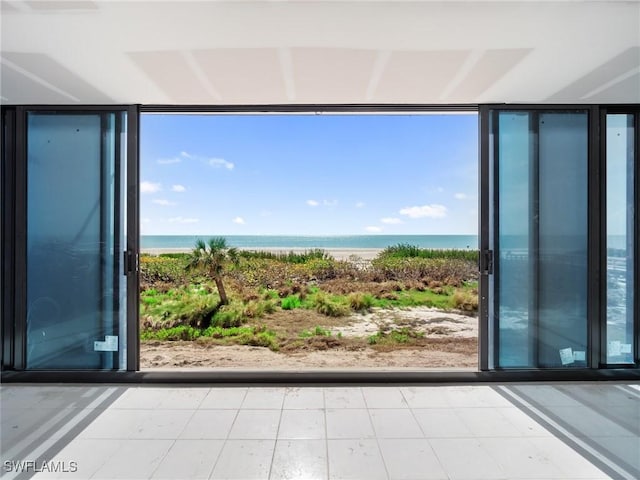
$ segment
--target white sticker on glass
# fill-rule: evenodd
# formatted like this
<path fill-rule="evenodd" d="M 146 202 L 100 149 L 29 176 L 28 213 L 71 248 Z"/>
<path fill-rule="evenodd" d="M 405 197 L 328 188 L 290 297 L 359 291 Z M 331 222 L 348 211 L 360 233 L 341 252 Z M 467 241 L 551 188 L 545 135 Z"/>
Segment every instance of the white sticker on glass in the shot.
<path fill-rule="evenodd" d="M 573 353 L 573 357 L 575 361 L 585 361 L 586 359 L 586 352 L 584 351 L 574 351 Z"/>
<path fill-rule="evenodd" d="M 566 365 L 573 364 L 575 360 L 574 359 L 572 348 L 568 347 L 569 348 L 560 349 L 559 352 L 562 365 Z"/>
<path fill-rule="evenodd" d="M 621 342 L 616 340 L 617 341 L 610 341 L 608 344 L 608 355 L 611 356 L 618 356 L 622 354 L 621 349 L 622 345 Z"/>
<path fill-rule="evenodd" d="M 94 351 L 118 351 L 118 336 L 106 335 L 104 341 L 94 341 Z"/>

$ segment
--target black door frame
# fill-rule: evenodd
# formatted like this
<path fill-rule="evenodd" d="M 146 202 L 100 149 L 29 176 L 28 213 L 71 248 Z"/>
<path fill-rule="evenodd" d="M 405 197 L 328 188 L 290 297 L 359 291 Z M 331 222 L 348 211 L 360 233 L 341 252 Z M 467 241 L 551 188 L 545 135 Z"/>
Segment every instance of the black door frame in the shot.
<path fill-rule="evenodd" d="M 372 105 L 235 105 L 183 106 L 170 105 L 120 106 L 37 106 L 3 107 L 3 123 L 15 127 L 15 109 L 76 110 L 82 109 L 96 111 L 123 109 L 128 110 L 128 147 L 127 196 L 130 201 L 127 226 L 127 270 L 131 273 L 127 281 L 128 296 L 138 292 L 139 210 L 139 113 L 146 113 L 313 113 L 330 113 L 457 112 L 479 112 L 479 246 L 480 250 L 479 315 L 479 372 L 325 372 L 321 373 L 251 372 L 153 372 L 139 372 L 139 323 L 130 319 L 138 316 L 137 301 L 128 303 L 127 372 L 103 371 L 77 371 L 73 372 L 51 371 L 7 371 L 17 369 L 16 363 L 4 363 L 5 358 L 16 358 L 13 345 L 7 345 L 7 331 L 3 331 L 3 381 L 72 381 L 95 382 L 109 381 L 138 382 L 156 381 L 163 382 L 293 382 L 297 383 L 316 382 L 458 382 L 553 381 L 611 379 L 640 379 L 640 370 L 632 368 L 602 370 L 590 369 L 560 370 L 518 370 L 502 371 L 493 369 L 491 339 L 493 334 L 489 320 L 492 309 L 488 293 L 492 278 L 492 253 L 488 247 L 493 225 L 488 215 L 491 199 L 488 192 L 491 185 L 490 165 L 491 140 L 489 118 L 489 109 L 550 109 L 558 106 L 540 105 Z M 12 235 L 7 241 L 7 225 L 13 233 L 16 212 L 26 211 L 18 198 L 12 209 L 3 209 L 3 240 L 3 294 L 7 288 L 7 283 L 21 280 L 10 275 L 10 257 L 18 252 Z M 8 175 L 13 175 L 12 166 L 3 163 L 3 201 L 12 195 L 15 182 L 6 181 Z M 24 141 L 18 128 L 13 145 L 5 142 L 5 151 L 15 160 L 17 147 Z M 15 306 L 6 295 L 2 304 L 4 319 L 7 312 L 15 314 Z M 573 105 L 578 108 L 599 111 L 599 106 Z M 595 125 L 591 125 L 592 140 L 597 129 Z M 636 193 L 638 191 L 639 175 L 636 175 Z M 626 108 L 638 109 L 638 105 L 631 105 Z M 636 311 L 636 332 L 638 327 Z M 636 146 L 638 141 L 636 128 Z"/>
<path fill-rule="evenodd" d="M 480 216 L 479 236 L 480 254 L 479 292 L 481 303 L 479 311 L 479 359 L 481 371 L 494 371 L 498 369 L 499 346 L 495 322 L 496 310 L 493 293 L 497 276 L 493 269 L 494 257 L 493 247 L 497 240 L 498 182 L 495 138 L 498 134 L 496 118 L 499 112 L 511 111 L 516 112 L 569 111 L 581 110 L 589 112 L 588 165 L 588 295 L 587 316 L 588 346 L 590 353 L 587 358 L 587 369 L 611 369 L 620 368 L 637 369 L 640 365 L 640 297 L 638 283 L 640 276 L 639 248 L 640 218 L 638 211 L 640 204 L 640 163 L 638 156 L 640 145 L 640 105 L 595 105 L 573 104 L 557 105 L 501 104 L 480 106 L 479 111 L 480 186 L 479 190 Z M 606 270 L 607 266 L 606 237 L 606 158 L 605 125 L 607 113 L 635 113 L 635 196 L 634 291 L 635 365 L 606 365 Z"/>
<path fill-rule="evenodd" d="M 126 166 L 119 161 L 121 167 L 126 167 L 126 194 L 123 212 L 126 218 L 126 244 L 119 247 L 126 249 L 125 258 L 126 287 L 127 347 L 126 371 L 135 371 L 139 369 L 138 272 L 137 253 L 139 249 L 139 157 L 139 105 L 93 105 L 79 106 L 21 105 L 2 107 L 2 135 L 4 147 L 2 159 L 2 233 L 2 370 L 20 370 L 26 369 L 26 260 L 27 182 L 26 147 L 27 113 L 35 112 L 104 114 L 110 112 L 126 112 L 126 130 L 127 134 L 126 155 Z M 116 146 L 121 146 L 120 139 L 116 139 Z M 122 150 L 115 153 L 121 159 Z"/>

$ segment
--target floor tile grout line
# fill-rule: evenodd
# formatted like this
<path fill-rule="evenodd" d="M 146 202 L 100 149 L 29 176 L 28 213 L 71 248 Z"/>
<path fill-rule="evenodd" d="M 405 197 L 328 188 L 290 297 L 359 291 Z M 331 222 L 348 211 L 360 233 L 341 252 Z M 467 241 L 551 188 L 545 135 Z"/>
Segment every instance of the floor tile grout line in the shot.
<path fill-rule="evenodd" d="M 374 439 L 382 462 L 384 466 L 387 480 L 391 478 L 387 464 L 384 457 L 375 426 L 372 419 L 371 413 L 367 399 L 366 395 L 362 392 L 364 400 L 367 413 L 372 430 L 374 434 Z M 399 387 L 397 390 L 399 391 Z"/>
<path fill-rule="evenodd" d="M 234 410 L 236 410 L 234 418 L 227 432 L 222 445 L 215 461 L 207 478 L 212 479 L 213 474 L 222 456 L 222 454 L 228 442 L 230 433 L 232 428 L 236 421 L 240 411 L 248 393 L 249 389 L 246 387 L 244 395 L 239 403 L 239 407 Z"/>
<path fill-rule="evenodd" d="M 328 427 L 327 408 L 326 389 L 324 388 L 322 389 L 323 403 L 324 420 L 325 442 L 325 452 L 326 476 L 327 480 L 330 479 L 330 471 L 329 452 L 329 448 Z"/>
<path fill-rule="evenodd" d="M 273 447 L 267 478 L 270 479 L 272 474 L 273 466 L 273 461 L 274 463 L 276 449 L 278 445 L 280 428 L 282 420 L 284 405 L 286 398 L 287 394 L 289 390 L 287 387 L 284 391 L 284 393 L 281 406 L 279 411 L 280 413 L 274 442 Z"/>
<path fill-rule="evenodd" d="M 202 403 L 211 390 L 209 387 L 207 394 L 204 395 L 196 407 L 192 411 L 191 415 L 185 423 L 181 430 L 175 437 L 171 445 L 165 454 L 151 473 L 149 478 L 153 478 L 153 476 L 157 470 L 158 470 L 169 453 L 174 447 L 186 429 L 187 426 L 194 417 L 197 411 L 199 411 L 199 407 Z"/>
<path fill-rule="evenodd" d="M 446 469 L 445 466 L 435 450 L 431 442 L 427 436 L 420 422 L 418 421 L 413 408 L 411 406 L 402 389 L 399 389 L 402 396 L 405 401 L 409 407 L 409 412 L 410 410 L 412 416 L 416 422 L 419 428 L 423 435 L 423 439 L 425 440 L 438 464 L 442 470 L 445 474 L 446 472 L 447 478 L 451 478 Z"/>

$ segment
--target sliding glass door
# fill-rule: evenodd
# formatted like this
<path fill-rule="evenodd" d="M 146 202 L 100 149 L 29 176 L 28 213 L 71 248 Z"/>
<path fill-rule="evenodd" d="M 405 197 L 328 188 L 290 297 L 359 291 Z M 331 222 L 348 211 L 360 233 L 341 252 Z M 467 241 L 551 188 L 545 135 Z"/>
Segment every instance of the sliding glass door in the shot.
<path fill-rule="evenodd" d="M 137 203 L 137 108 L 18 107 L 10 112 L 15 121 L 9 136 L 15 143 L 15 150 L 4 158 L 13 178 L 9 184 L 15 185 L 15 202 L 7 233 L 13 241 L 4 243 L 4 257 L 13 259 L 16 282 L 11 287 L 13 330 L 10 356 L 5 356 L 5 363 L 18 370 L 64 370 L 137 370 L 137 248 L 138 240 Z"/>
<path fill-rule="evenodd" d="M 586 362 L 588 297 L 587 293 L 588 237 L 587 201 L 588 197 L 588 111 L 500 111 L 493 114 L 495 189 L 495 275 L 494 304 L 498 366 L 528 368 L 570 366 L 584 366 Z"/>
<path fill-rule="evenodd" d="M 630 113 L 612 113 L 606 115 L 605 142 L 606 182 L 606 314 L 605 347 L 607 364 L 634 364 L 634 313 L 636 309 L 634 267 L 637 263 L 636 253 L 636 214 L 634 194 L 636 181 L 635 169 L 637 115 Z"/>
<path fill-rule="evenodd" d="M 635 365 L 638 358 L 638 276 L 637 219 L 638 189 L 636 152 L 638 143 L 637 112 L 613 111 L 603 107 L 488 107 L 481 112 L 482 189 L 481 196 L 481 328 L 485 333 L 481 369 L 594 368 Z"/>
<path fill-rule="evenodd" d="M 120 225 L 123 204 L 122 175 L 118 152 L 123 127 L 126 123 L 126 113 L 69 113 L 27 112 L 27 272 L 26 368 L 112 368 L 120 364 L 118 353 L 123 353 L 119 340 L 126 337 L 120 327 L 126 324 L 121 306 L 126 300 L 123 257 L 124 232 Z"/>

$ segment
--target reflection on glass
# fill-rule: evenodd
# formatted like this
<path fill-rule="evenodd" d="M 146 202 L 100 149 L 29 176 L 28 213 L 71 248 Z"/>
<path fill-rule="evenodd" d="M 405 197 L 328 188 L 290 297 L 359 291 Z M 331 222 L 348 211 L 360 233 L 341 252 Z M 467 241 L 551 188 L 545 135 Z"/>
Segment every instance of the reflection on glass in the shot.
<path fill-rule="evenodd" d="M 119 219 L 116 209 L 115 195 L 116 191 L 114 136 L 115 114 L 91 114 L 73 115 L 30 113 L 28 117 L 27 179 L 27 368 L 70 369 L 118 368 L 119 304 L 122 272 L 119 266 L 121 256 L 119 234 L 115 227 Z"/>
<path fill-rule="evenodd" d="M 498 169 L 498 247 L 496 307 L 498 325 L 499 367 L 577 367 L 586 365 L 587 351 L 587 210 L 588 118 L 586 112 L 500 112 L 498 119 L 497 159 Z"/>
<path fill-rule="evenodd" d="M 497 276 L 499 304 L 496 312 L 499 317 L 499 337 L 500 367 L 528 366 L 531 362 L 532 349 L 530 338 L 529 295 L 531 275 L 529 269 L 529 230 L 530 224 L 527 213 L 530 209 L 529 196 L 530 170 L 532 150 L 532 138 L 529 125 L 530 121 L 528 113 L 512 112 L 500 112 L 499 117 L 499 135 L 497 143 L 499 154 L 498 186 L 499 192 L 498 212 L 499 218 L 498 227 L 499 251 L 498 266 L 499 272 Z"/>
<path fill-rule="evenodd" d="M 625 114 L 608 114 L 607 118 L 606 137 L 606 158 L 607 250 L 607 363 L 633 363 L 633 309 L 634 241 L 634 177 L 633 173 L 634 161 L 634 148 L 633 140 L 634 116 Z"/>
<path fill-rule="evenodd" d="M 539 343 L 538 366 L 585 366 L 587 345 L 587 308 L 588 192 L 588 122 L 586 113 L 545 113 L 539 115 L 539 170 L 538 249 L 538 339 Z"/>

